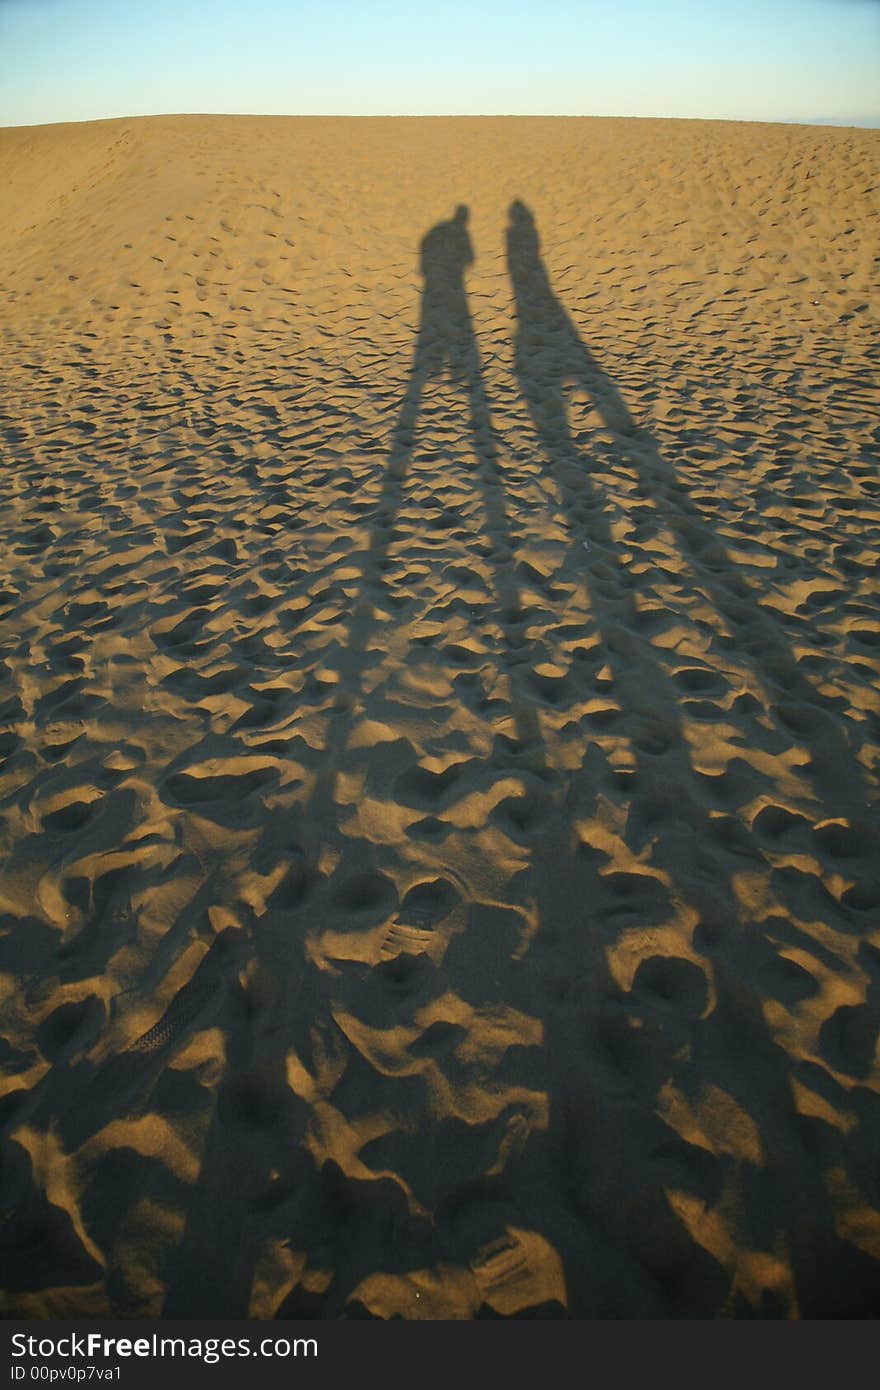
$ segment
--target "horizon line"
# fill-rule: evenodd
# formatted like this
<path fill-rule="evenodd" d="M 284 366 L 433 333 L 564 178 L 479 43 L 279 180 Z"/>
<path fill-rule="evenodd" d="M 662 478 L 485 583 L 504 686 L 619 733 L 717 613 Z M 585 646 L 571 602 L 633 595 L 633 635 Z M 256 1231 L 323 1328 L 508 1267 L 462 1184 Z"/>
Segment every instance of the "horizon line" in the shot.
<path fill-rule="evenodd" d="M 39 129 L 53 126 L 121 121 L 187 118 L 309 120 L 470 120 L 493 119 L 516 120 L 571 120 L 692 121 L 729 124 L 797 125 L 831 128 L 880 130 L 880 114 L 873 116 L 807 116 L 773 117 L 757 116 L 637 115 L 617 113 L 477 112 L 434 112 L 412 113 L 386 112 L 290 112 L 186 111 L 174 110 L 105 116 L 78 117 L 46 121 L 0 122 L 0 130 L 15 129 Z"/>

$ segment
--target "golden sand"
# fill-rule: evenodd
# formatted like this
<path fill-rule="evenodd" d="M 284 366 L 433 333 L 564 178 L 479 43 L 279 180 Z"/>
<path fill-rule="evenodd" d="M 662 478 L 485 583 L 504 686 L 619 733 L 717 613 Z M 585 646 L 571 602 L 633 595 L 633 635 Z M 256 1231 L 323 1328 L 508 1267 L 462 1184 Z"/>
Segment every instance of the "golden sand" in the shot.
<path fill-rule="evenodd" d="M 2 1311 L 8 1315 L 129 1317 L 848 1316 L 880 1309 L 880 911 L 877 393 L 878 132 L 748 124 L 594 119 L 363 119 L 172 117 L 0 130 L 3 454 L 0 565 L 0 1050 Z"/>

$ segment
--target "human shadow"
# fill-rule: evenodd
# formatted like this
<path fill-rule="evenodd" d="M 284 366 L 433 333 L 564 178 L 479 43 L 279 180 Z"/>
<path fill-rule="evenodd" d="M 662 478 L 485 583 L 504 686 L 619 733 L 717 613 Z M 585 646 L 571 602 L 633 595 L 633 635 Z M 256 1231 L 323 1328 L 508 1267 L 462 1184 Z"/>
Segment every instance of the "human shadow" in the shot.
<path fill-rule="evenodd" d="M 775 1160 L 770 1172 L 757 1150 L 737 1178 L 744 1228 L 756 1249 L 789 1248 L 796 1297 L 805 1312 L 865 1306 L 864 1284 L 876 1295 L 878 1271 L 856 1246 L 841 1239 L 796 1104 L 792 1057 L 775 1039 L 760 1007 L 762 973 L 781 979 L 786 961 L 777 953 L 794 939 L 774 918 L 762 925 L 744 906 L 736 884 L 742 870 L 767 868 L 760 843 L 729 814 L 730 797 L 716 802 L 712 782 L 694 765 L 682 717 L 682 695 L 635 602 L 636 581 L 614 541 L 600 489 L 569 421 L 567 390 L 584 390 L 639 486 L 678 542 L 693 585 L 707 595 L 751 661 L 777 720 L 809 749 L 808 775 L 823 815 L 847 819 L 854 852 L 864 856 L 877 837 L 868 814 L 868 788 L 836 703 L 805 678 L 785 637 L 649 435 L 635 420 L 615 384 L 590 351 L 550 285 L 532 212 L 519 200 L 511 208 L 506 251 L 516 310 L 515 370 L 547 466 L 560 495 L 571 537 L 572 564 L 582 575 L 611 672 L 620 715 L 613 731 L 628 738 L 634 756 L 624 836 L 631 850 L 664 875 L 695 924 L 680 956 L 663 950 L 642 961 L 628 990 L 613 978 L 606 961 L 617 935 L 613 912 L 598 915 L 581 937 L 559 935 L 567 893 L 583 875 L 583 850 L 553 864 L 542 848 L 533 858 L 533 879 L 546 932 L 537 934 L 528 961 L 534 969 L 548 945 L 579 990 L 571 1009 L 550 1009 L 546 1017 L 551 1112 L 550 1143 L 562 1186 L 595 1239 L 632 1258 L 648 1281 L 641 1306 L 668 1314 L 743 1311 L 747 1305 L 693 1236 L 693 1229 L 667 1197 L 670 1185 L 709 1210 L 733 1178 L 729 1158 L 702 1153 L 678 1133 L 663 1096 L 696 1097 L 708 1083 L 753 1120 L 760 1144 Z M 591 803 L 598 775 L 595 764 L 572 773 L 566 800 L 573 808 Z M 580 1251 L 568 1244 L 568 1266 L 583 1299 L 595 1299 Z M 871 1122 L 851 1135 L 847 1164 L 863 1165 Z M 859 914 L 829 901 L 839 932 L 859 932 Z M 787 1303 L 780 1284 L 762 1298 L 763 1315 L 781 1315 Z M 876 1035 L 864 1009 L 857 1017 L 863 1062 Z M 817 1124 L 809 1142 L 841 1148 L 829 1126 Z M 602 903 L 583 881 L 578 901 Z M 606 1261 L 608 1287 L 614 1283 L 614 1260 Z"/>
<path fill-rule="evenodd" d="M 517 316 L 515 363 L 518 380 L 548 461 L 578 515 L 585 519 L 583 492 L 589 489 L 589 465 L 581 458 L 568 421 L 566 390 L 572 386 L 583 388 L 614 441 L 615 450 L 637 476 L 641 496 L 649 499 L 680 545 L 695 585 L 701 586 L 740 643 L 772 701 L 776 717 L 786 729 L 802 739 L 809 752 L 808 772 L 820 802 L 829 802 L 861 828 L 868 817 L 871 797 L 857 754 L 856 731 L 841 719 L 841 697 L 823 692 L 805 676 L 782 629 L 691 497 L 649 432 L 637 423 L 616 385 L 583 340 L 553 290 L 540 253 L 540 242 L 533 213 L 518 199 L 510 206 L 506 235 L 507 257 Z"/>
<path fill-rule="evenodd" d="M 508 258 L 517 311 L 516 374 L 569 524 L 573 565 L 584 581 L 616 688 L 620 733 L 634 749 L 634 766 L 615 790 L 638 789 L 624 834 L 639 862 L 630 872 L 608 872 L 607 855 L 581 837 L 577 824 L 595 819 L 608 771 L 595 744 L 579 767 L 560 766 L 544 730 L 538 647 L 524 618 L 515 557 L 515 522 L 465 284 L 473 253 L 464 207 L 429 231 L 419 247 L 423 284 L 418 331 L 365 544 L 347 559 L 357 573 L 348 621 L 323 660 L 335 677 L 312 781 L 294 814 L 266 812 L 252 858 L 266 901 L 235 904 L 235 917 L 152 1029 L 71 1093 L 60 1133 L 75 1146 L 119 1111 L 190 1109 L 210 1116 L 199 1149 L 198 1181 L 184 1184 L 106 1161 L 85 1194 L 91 1222 L 109 1248 L 116 1212 L 103 1194 L 139 1189 L 181 1212 L 182 1233 L 164 1261 L 164 1317 L 246 1316 L 260 1283 L 289 1291 L 273 1307 L 277 1317 L 343 1317 L 380 1251 L 384 1275 L 477 1264 L 489 1306 L 528 1311 L 529 1242 L 512 1233 L 536 1232 L 561 1255 L 567 1298 L 547 1297 L 545 1311 L 583 1316 L 712 1314 L 735 1307 L 729 1271 L 706 1249 L 680 1212 L 739 1200 L 751 1246 L 766 1253 L 789 1240 L 800 1275 L 802 1305 L 820 1309 L 834 1279 L 845 1307 L 871 1276 L 836 1236 L 813 1156 L 802 1152 L 788 1056 L 774 1040 L 752 992 L 756 950 L 774 958 L 774 947 L 742 915 L 730 867 L 716 852 L 732 818 L 717 815 L 690 758 L 677 688 L 641 620 L 635 575 L 624 566 L 588 464 L 568 425 L 565 390 L 580 381 L 681 544 L 683 553 L 767 679 L 800 681 L 793 657 L 652 441 L 583 343 L 549 283 L 532 214 L 517 203 L 508 234 Z M 474 902 L 440 964 L 431 955 L 429 928 L 398 931 L 381 960 L 326 963 L 311 950 L 315 923 L 348 915 L 408 922 L 393 900 L 369 904 L 373 847 L 340 828 L 339 784 L 374 662 L 382 659 L 380 606 L 389 589 L 386 568 L 430 390 L 446 373 L 462 395 L 488 540 L 508 699 L 490 722 L 516 734 L 496 739 L 480 775 L 525 786 L 489 813 L 519 851 L 516 893 L 534 905 L 535 934 L 522 950 L 513 911 Z M 341 1030 L 341 1010 L 413 1033 L 415 1049 L 437 1049 L 437 1070 L 458 1077 L 452 1025 L 418 1023 L 448 993 L 489 1015 L 511 1006 L 540 1023 L 542 1048 L 510 1047 L 494 1068 L 490 1087 L 514 1080 L 504 1112 L 474 1126 L 431 1114 L 414 1071 L 390 1080 Z M 781 1176 L 683 1139 L 658 1102 L 672 1080 L 685 1101 L 697 1103 L 707 1079 L 754 1123 Z M 663 925 L 679 893 L 694 911 L 694 950 L 677 955 L 663 938 L 623 984 L 610 967 L 612 949 L 628 927 Z M 182 1081 L 170 1061 L 196 1028 L 210 1023 L 224 1035 L 221 1075 Z M 401 1132 L 345 1153 L 346 1122 L 399 1106 L 417 1121 L 414 1140 Z M 812 775 L 831 797 L 853 771 L 840 742 L 813 750 Z M 822 1039 L 833 1060 L 857 1026 L 863 1071 L 874 1034 L 847 1012 Z M 809 1139 L 833 1163 L 844 1154 L 830 1126 L 816 1118 Z M 537 1122 L 523 1095 L 544 1089 L 549 1102 L 549 1126 Z M 683 861 L 697 867 L 684 888 L 676 877 Z M 784 1298 L 770 1295 L 764 1311 L 784 1312 Z M 747 870 L 756 847 L 745 844 L 740 861 Z M 430 1194 L 416 1211 L 411 1192 Z"/>
<path fill-rule="evenodd" d="M 334 1159 L 314 1163 L 303 1144 L 311 1108 L 287 1086 L 286 1059 L 293 1054 L 321 1072 L 323 1053 L 348 1055 L 348 1043 L 333 1022 L 335 982 L 310 959 L 304 944 L 316 918 L 333 909 L 340 882 L 370 880 L 371 847 L 339 836 L 339 787 L 352 731 L 364 712 L 367 680 L 381 646 L 379 612 L 389 588 L 386 569 L 417 441 L 419 420 L 433 384 L 446 375 L 462 396 L 472 444 L 474 485 L 481 497 L 487 533 L 499 556 L 494 567 L 496 609 L 510 648 L 523 646 L 523 624 L 496 440 L 464 278 L 474 256 L 463 205 L 451 219 L 436 224 L 421 241 L 419 259 L 423 282 L 419 326 L 410 370 L 392 429 L 388 456 L 365 547 L 350 558 L 360 571 L 344 635 L 326 658 L 336 677 L 336 692 L 326 712 L 324 744 L 311 789 L 296 818 L 297 860 L 270 900 L 262 921 L 251 925 L 249 976 L 261 1001 L 261 1019 L 232 997 L 226 1005 L 226 1065 L 203 1155 L 199 1184 L 188 1205 L 182 1240 L 170 1266 L 164 1316 L 245 1315 L 255 1280 L 259 1225 L 287 1219 L 312 1260 L 333 1243 L 336 1230 L 360 1231 L 362 1239 L 347 1241 L 329 1288 L 313 1297 L 299 1285 L 283 1303 L 282 1316 L 339 1316 L 358 1281 L 371 1272 L 363 1253 L 376 1245 L 395 1248 L 391 1266 L 406 1270 L 439 1258 L 434 1227 L 411 1215 L 398 1182 L 353 1180 Z M 411 927 L 401 909 L 374 972 L 391 1005 L 402 1008 L 415 978 L 421 991 L 434 976 L 420 945 L 429 932 Z M 538 731 L 533 708 L 512 677 L 510 711 L 519 747 L 534 750 Z M 257 853 L 267 865 L 290 858 L 291 827 L 266 826 Z M 329 841 L 342 848 L 339 862 L 329 879 L 319 865 Z M 216 1275 L 209 1289 L 196 1277 L 207 1258 Z"/>
<path fill-rule="evenodd" d="M 373 620 L 368 597 L 384 587 L 383 571 L 415 446 L 418 422 L 430 384 L 446 376 L 464 394 L 475 467 L 474 479 L 481 498 L 488 537 L 496 552 L 494 571 L 499 618 L 511 646 L 518 647 L 522 636 L 522 612 L 517 579 L 510 558 L 511 522 L 506 503 L 499 448 L 483 377 L 482 361 L 465 285 L 465 274 L 474 261 L 467 207 L 460 204 L 452 218 L 434 225 L 421 241 L 418 260 L 423 280 L 419 325 L 410 371 L 396 419 L 380 495 L 373 514 L 369 544 L 363 563 L 359 602 L 355 605 L 342 659 L 347 703 L 357 695 L 364 671 L 366 647 Z M 518 738 L 529 744 L 538 736 L 527 701 L 513 694 L 513 715 Z"/>
<path fill-rule="evenodd" d="M 804 1151 L 787 1053 L 775 1042 L 749 983 L 761 952 L 772 964 L 776 946 L 743 918 L 729 862 L 716 852 L 732 818 L 718 815 L 689 755 L 678 691 L 639 614 L 636 577 L 623 563 L 596 484 L 568 424 L 564 391 L 573 379 L 584 385 L 620 450 L 628 456 L 720 610 L 748 641 L 760 673 L 801 680 L 773 622 L 754 611 L 754 598 L 654 444 L 584 344 L 551 288 L 532 217 L 520 203 L 513 212 L 507 249 L 517 311 L 516 374 L 570 526 L 573 564 L 583 579 L 615 683 L 621 734 L 634 749 L 634 767 L 616 790 L 635 790 L 624 834 L 638 863 L 628 872 L 609 872 L 606 854 L 581 838 L 577 824 L 595 819 L 608 772 L 595 745 L 579 768 L 559 769 L 543 730 L 536 646 L 523 619 L 509 501 L 464 280 L 473 258 L 465 210 L 430 230 L 419 248 L 423 287 L 417 338 L 365 547 L 351 561 L 360 570 L 345 635 L 328 660 L 338 678 L 317 775 L 298 816 L 297 839 L 313 843 L 252 926 L 251 1004 L 226 1008 L 226 1071 L 169 1280 L 164 1316 L 247 1313 L 266 1234 L 333 1276 L 296 1281 L 276 1310 L 281 1317 L 345 1316 L 379 1249 L 386 1278 L 438 1267 L 477 1268 L 488 1306 L 529 1311 L 529 1231 L 558 1251 L 565 1273 L 565 1302 L 548 1296 L 543 1311 L 588 1316 L 670 1316 L 742 1311 L 729 1269 L 707 1249 L 688 1213 L 739 1203 L 750 1246 L 767 1255 L 789 1243 L 802 1306 L 821 1311 L 835 1282 L 842 1304 L 857 1307 L 872 1273 L 837 1235 L 812 1152 Z M 475 903 L 439 966 L 419 929 L 378 963 L 322 972 L 304 950 L 307 934 L 361 850 L 335 836 L 340 865 L 324 880 L 318 844 L 338 827 L 338 782 L 379 636 L 378 609 L 424 406 L 444 372 L 462 390 L 489 539 L 515 738 L 487 759 L 486 777 L 516 776 L 527 789 L 490 813 L 523 853 L 516 891 L 533 904 L 536 930 L 526 951 L 514 940 L 513 913 Z M 449 991 L 477 1011 L 513 1007 L 539 1020 L 544 1044 L 503 1066 L 548 1094 L 550 1123 L 543 1127 L 519 1097 L 493 1122 L 472 1127 L 427 1114 L 416 1075 L 393 1083 L 341 1034 L 337 1004 L 352 983 L 350 1010 L 419 1034 L 413 1046 L 436 1046 L 450 1028 L 420 1032 L 413 1020 Z M 418 1145 L 400 1133 L 386 1137 L 360 1170 L 309 1142 L 316 1096 L 328 1134 L 336 1120 L 395 1106 L 395 1086 L 418 1121 Z M 707 1084 L 722 1093 L 748 1135 L 755 1131 L 778 1169 L 684 1138 L 670 1116 L 670 1094 L 697 1105 Z M 679 953 L 662 937 L 625 983 L 611 969 L 612 950 L 628 927 L 650 928 L 670 918 L 678 895 L 692 908 L 693 940 Z M 816 1118 L 809 1142 L 835 1158 L 842 1150 L 830 1126 Z M 814 749 L 813 778 L 845 791 L 830 758 Z M 760 1305 L 767 1316 L 787 1312 L 786 1291 L 769 1289 Z M 290 1089 L 286 1065 L 293 1056 L 315 1076 Z M 405 1185 L 431 1194 L 427 1212 L 414 1212 Z M 269 864 L 288 851 L 264 834 Z M 761 858 L 747 842 L 736 868 Z"/>
<path fill-rule="evenodd" d="M 480 370 L 480 356 L 465 287 L 465 273 L 475 259 L 468 226 L 468 207 L 460 205 L 451 219 L 437 224 L 426 234 L 420 245 L 419 264 L 423 280 L 419 327 L 409 380 L 403 398 L 393 439 L 389 472 L 396 477 L 409 452 L 424 390 L 429 380 L 447 371 L 467 388 L 473 428 L 482 432 L 486 428 L 488 411 Z"/>

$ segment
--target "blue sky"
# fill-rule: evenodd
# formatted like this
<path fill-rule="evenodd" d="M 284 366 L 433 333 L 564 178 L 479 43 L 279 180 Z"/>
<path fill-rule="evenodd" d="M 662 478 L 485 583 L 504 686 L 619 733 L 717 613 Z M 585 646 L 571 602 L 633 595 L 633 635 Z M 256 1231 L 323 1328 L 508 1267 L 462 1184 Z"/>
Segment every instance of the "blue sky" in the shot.
<path fill-rule="evenodd" d="M 0 126 L 164 113 L 201 112 L 280 114 L 538 114 L 659 116 L 818 121 L 880 125 L 880 0 L 606 0 L 337 0 L 0 0 Z"/>

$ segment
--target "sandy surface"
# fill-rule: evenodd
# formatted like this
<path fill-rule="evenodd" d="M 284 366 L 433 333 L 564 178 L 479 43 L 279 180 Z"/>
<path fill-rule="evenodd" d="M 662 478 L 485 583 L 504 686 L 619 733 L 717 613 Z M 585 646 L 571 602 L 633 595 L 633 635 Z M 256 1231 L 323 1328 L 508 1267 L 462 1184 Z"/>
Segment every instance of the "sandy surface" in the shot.
<path fill-rule="evenodd" d="M 588 119 L 383 120 L 179 117 L 0 130 L 2 345 L 0 1085 L 3 1312 L 39 1316 L 844 1316 L 880 1310 L 880 862 L 876 803 L 880 753 L 876 320 L 880 133 L 768 125 Z"/>

